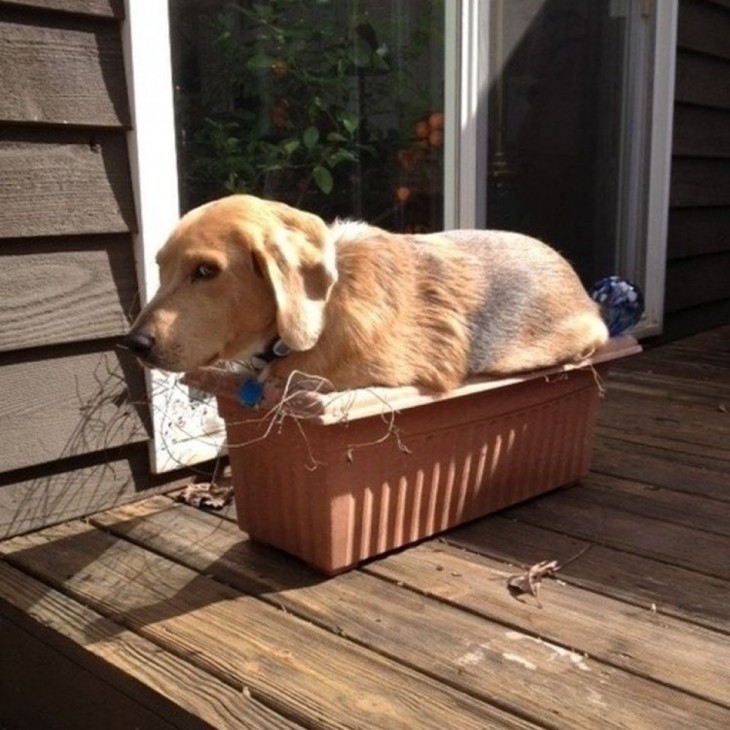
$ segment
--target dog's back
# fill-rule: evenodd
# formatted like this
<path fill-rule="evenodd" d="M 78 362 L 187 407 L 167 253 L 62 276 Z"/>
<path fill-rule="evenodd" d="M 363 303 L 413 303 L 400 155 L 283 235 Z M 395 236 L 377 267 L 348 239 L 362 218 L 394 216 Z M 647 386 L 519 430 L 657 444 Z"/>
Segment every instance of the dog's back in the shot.
<path fill-rule="evenodd" d="M 608 331 L 600 316 L 598 307 L 588 296 L 577 275 L 568 262 L 552 248 L 537 240 L 521 234 L 501 231 L 455 230 L 438 234 L 454 243 L 471 257 L 480 272 L 480 304 L 470 318 L 471 338 L 470 369 L 472 373 L 504 374 L 547 367 L 564 362 L 579 360 L 591 354 L 608 340 Z"/>

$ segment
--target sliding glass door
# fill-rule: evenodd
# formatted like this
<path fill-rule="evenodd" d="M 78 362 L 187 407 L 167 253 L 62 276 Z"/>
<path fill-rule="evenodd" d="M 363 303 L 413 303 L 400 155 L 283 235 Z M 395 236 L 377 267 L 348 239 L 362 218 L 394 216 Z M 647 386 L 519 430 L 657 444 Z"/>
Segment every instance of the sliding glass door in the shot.
<path fill-rule="evenodd" d="M 660 89 L 666 69 L 656 63 L 658 53 L 667 53 L 674 38 L 656 22 L 660 4 L 665 12 L 672 3 L 620 0 L 491 0 L 490 11 L 487 223 L 489 227 L 514 229 L 542 238 L 563 252 L 575 265 L 587 286 L 612 273 L 633 279 L 644 288 L 655 285 L 649 274 L 649 247 L 661 246 L 661 231 L 650 230 L 652 178 L 652 135 L 659 131 L 651 126 L 656 94 L 663 90 L 668 109 L 666 90 Z"/>
<path fill-rule="evenodd" d="M 511 228 L 540 237 L 561 250 L 575 265 L 587 286 L 609 274 L 621 274 L 651 288 L 649 238 L 653 250 L 660 246 L 661 231 L 650 232 L 652 179 L 652 116 L 663 81 L 657 59 L 671 56 L 671 28 L 658 16 L 677 9 L 674 0 L 378 0 L 169 0 L 180 201 L 183 210 L 229 192 L 248 192 L 285 201 L 328 217 L 352 216 L 399 231 L 437 230 L 445 226 Z M 650 299 L 652 327 L 659 326 L 661 291 Z"/>

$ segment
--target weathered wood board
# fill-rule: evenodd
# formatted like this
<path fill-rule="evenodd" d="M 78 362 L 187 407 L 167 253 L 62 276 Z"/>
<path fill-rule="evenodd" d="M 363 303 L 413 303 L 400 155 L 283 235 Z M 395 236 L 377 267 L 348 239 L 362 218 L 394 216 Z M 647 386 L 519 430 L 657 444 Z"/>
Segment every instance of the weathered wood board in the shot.
<path fill-rule="evenodd" d="M 0 5 L 5 5 L 14 8 L 29 8 L 41 10 L 45 10 L 67 14 L 95 16 L 113 18 L 121 20 L 124 16 L 124 0 L 1 0 Z"/>
<path fill-rule="evenodd" d="M 3 98 L 0 107 L 0 122 L 57 124 L 114 128 L 129 127 L 131 120 L 129 111 L 119 26 L 116 22 L 76 20 L 74 24 L 48 17 L 45 25 L 33 17 L 26 22 L 0 20 L 0 76 L 3 80 Z"/>
<path fill-rule="evenodd" d="M 123 236 L 94 236 L 65 239 L 52 238 L 0 241 L 0 294 L 2 301 L 0 312 L 0 352 L 43 346 L 120 336 L 126 332 L 137 307 L 138 293 L 131 238 Z"/>
<path fill-rule="evenodd" d="M 128 232 L 135 229 L 135 213 L 127 155 L 126 141 L 123 133 L 90 131 L 61 134 L 57 131 L 52 135 L 13 132 L 4 134 L 0 140 L 0 197 L 3 201 L 0 211 L 0 230 L 4 237 L 51 236 Z"/>
<path fill-rule="evenodd" d="M 643 516 L 730 538 L 730 504 L 726 501 L 721 502 L 705 499 L 706 493 L 698 488 L 699 494 L 687 494 L 680 491 L 665 490 L 637 481 L 624 479 L 598 474 L 592 474 L 581 482 L 581 486 L 571 494 L 576 497 L 596 505 L 606 506 Z"/>
<path fill-rule="evenodd" d="M 481 571 L 454 553 L 452 561 L 439 547 L 423 546 L 371 564 L 370 572 L 389 578 L 386 584 L 355 571 L 339 580 L 287 590 L 275 553 L 251 550 L 233 524 L 220 524 L 216 518 L 167 503 L 161 498 L 101 515 L 94 524 L 130 538 L 238 588 L 274 596 L 275 604 L 391 656 L 481 696 L 485 686 L 517 711 L 528 712 L 539 722 L 541 709 L 552 705 L 550 685 L 557 681 L 565 683 L 560 703 L 550 709 L 562 727 L 589 727 L 599 721 L 595 707 L 581 705 L 587 696 L 600 696 L 613 710 L 618 721 L 630 724 L 642 697 L 653 691 L 635 677 L 629 677 L 607 666 L 626 667 L 638 674 L 647 674 L 646 667 L 666 666 L 669 672 L 652 677 L 664 683 L 686 686 L 676 670 L 679 656 L 684 657 L 685 627 L 679 620 L 672 624 L 643 612 L 644 620 L 617 602 L 565 587 L 568 594 L 549 619 L 531 628 L 530 633 L 493 626 L 431 599 L 403 593 L 399 583 L 407 583 L 423 594 L 440 596 L 433 585 L 450 580 L 458 599 L 449 603 L 481 613 L 505 625 L 515 623 L 517 607 L 503 586 L 509 573 L 506 566 L 493 563 Z M 611 641 L 596 635 L 596 625 L 608 611 L 626 621 L 626 651 L 618 657 L 611 649 Z M 730 703 L 729 672 L 718 657 L 719 676 L 713 690 L 720 699 Z M 655 643 L 662 657 L 648 657 L 641 644 L 652 622 L 663 640 Z M 691 641 L 701 636 L 707 649 L 714 646 L 714 632 L 694 630 Z M 411 560 L 413 581 L 407 581 L 399 567 Z M 467 583 L 473 592 L 473 601 L 464 601 Z M 702 650 L 697 661 L 707 665 Z M 395 572 L 389 574 L 387 565 L 396 565 Z M 423 641 L 423 630 L 428 630 L 428 642 Z M 512 662 L 513 651 L 522 661 Z M 536 640 L 532 632 L 537 630 L 542 640 Z M 598 660 L 592 673 L 588 665 Z M 696 681 L 704 682 L 700 672 Z"/>
<path fill-rule="evenodd" d="M 57 356 L 34 359 L 7 354 L 0 357 L 0 390 L 3 394 L 0 404 L 0 440 L 3 444 L 3 461 L 0 472 L 98 451 L 147 439 L 146 416 L 146 399 L 142 372 L 130 357 L 102 340 L 101 347 L 96 345 L 79 350 L 56 352 Z"/>
<path fill-rule="evenodd" d="M 570 489 L 556 494 L 548 501 L 537 501 L 512 508 L 504 512 L 505 516 L 548 529 L 559 521 L 562 531 L 580 539 L 589 540 L 600 534 L 601 543 L 616 549 L 646 556 L 692 570 L 713 577 L 730 580 L 730 564 L 727 559 L 727 539 L 718 535 L 667 522 L 653 524 L 649 518 L 643 515 L 635 515 L 618 508 L 580 497 Z"/>
<path fill-rule="evenodd" d="M 238 689 L 233 688 L 131 631 L 4 563 L 0 563 L 0 601 L 14 609 L 13 618 L 22 617 L 33 633 L 14 631 L 7 624 L 7 608 L 0 624 L 4 650 L 0 656 L 0 718 L 10 720 L 9 710 L 28 727 L 57 727 L 59 710 L 67 727 L 131 727 L 153 730 L 177 727 L 229 727 L 254 726 L 263 730 L 283 730 L 300 726 L 278 715 Z M 51 630 L 64 637 L 66 650 L 76 661 L 49 647 Z M 14 689 L 27 686 L 29 675 L 38 686 L 32 702 Z M 8 651 L 10 639 L 17 643 L 19 635 L 24 639 L 15 652 Z M 54 660 L 49 662 L 49 651 L 54 651 Z M 93 668 L 94 672 L 82 668 L 82 664 Z"/>
<path fill-rule="evenodd" d="M 711 461 L 705 457 L 697 457 L 684 453 L 677 454 L 669 450 L 604 437 L 599 439 L 594 454 L 592 468 L 594 473 L 607 474 L 625 479 L 635 479 L 652 486 L 669 490 L 673 493 L 681 492 L 709 497 L 712 501 L 708 505 L 715 505 L 717 501 L 730 502 L 730 461 Z"/>
<path fill-rule="evenodd" d="M 117 621 L 173 653 L 186 656 L 192 663 L 232 687 L 246 687 L 253 697 L 294 719 L 305 722 L 314 714 L 321 717 L 321 728 L 345 728 L 355 716 L 363 727 L 439 728 L 528 727 L 532 724 L 439 683 L 400 664 L 340 639 L 335 635 L 256 600 L 171 561 L 82 524 L 69 523 L 0 544 L 0 551 L 15 565 L 31 571 L 76 600 Z M 423 713 L 421 697 L 428 697 L 429 713 Z"/>
<path fill-rule="evenodd" d="M 556 559 L 564 563 L 590 545 L 590 549 L 578 560 L 561 571 L 560 578 L 570 583 L 633 605 L 644 611 L 655 606 L 658 612 L 725 632 L 730 632 L 730 616 L 727 610 L 727 595 L 730 585 L 727 581 L 634 553 L 603 545 L 552 529 L 497 516 L 485 524 L 475 523 L 450 533 L 447 541 L 456 545 L 512 565 L 515 573 L 542 560 Z"/>

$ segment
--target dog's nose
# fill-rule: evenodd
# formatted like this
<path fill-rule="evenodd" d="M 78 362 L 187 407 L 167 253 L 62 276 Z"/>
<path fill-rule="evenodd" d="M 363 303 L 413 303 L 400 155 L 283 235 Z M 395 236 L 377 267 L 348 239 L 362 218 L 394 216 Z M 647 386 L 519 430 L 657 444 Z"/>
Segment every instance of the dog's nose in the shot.
<path fill-rule="evenodd" d="M 122 345 L 134 353 L 138 357 L 143 360 L 149 360 L 155 343 L 154 337 L 144 332 L 132 332 L 122 339 Z"/>

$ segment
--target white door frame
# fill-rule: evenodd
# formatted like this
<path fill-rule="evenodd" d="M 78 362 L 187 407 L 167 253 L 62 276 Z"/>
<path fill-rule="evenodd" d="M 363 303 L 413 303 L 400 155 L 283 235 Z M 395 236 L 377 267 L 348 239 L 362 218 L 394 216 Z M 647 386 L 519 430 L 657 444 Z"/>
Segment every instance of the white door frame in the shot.
<path fill-rule="evenodd" d="M 168 8 L 167 0 L 125 0 L 125 20 L 123 26 L 123 44 L 127 84 L 132 118 L 132 128 L 127 137 L 138 224 L 134 240 L 141 304 L 150 300 L 159 284 L 155 255 L 172 230 L 180 215 Z M 213 399 L 201 397 L 179 383 L 179 377 L 157 371 L 147 371 L 146 376 L 150 404 L 153 435 L 150 445 L 150 462 L 153 473 L 160 473 L 214 458 L 220 453 L 224 442 L 224 425 L 218 417 Z"/>
<path fill-rule="evenodd" d="M 445 76 L 444 103 L 446 123 L 444 149 L 444 228 L 482 228 L 486 227 L 487 181 L 487 104 L 489 88 L 488 60 L 489 42 L 489 0 L 453 0 L 445 2 Z"/>
<path fill-rule="evenodd" d="M 645 251 L 645 275 L 644 290 L 646 309 L 642 323 L 636 333 L 639 337 L 660 334 L 663 328 L 669 211 L 675 86 L 678 10 L 679 0 L 654 0 L 654 20 L 655 48 L 653 68 L 653 82 L 649 113 L 649 131 L 646 145 L 648 165 L 646 180 Z"/>

